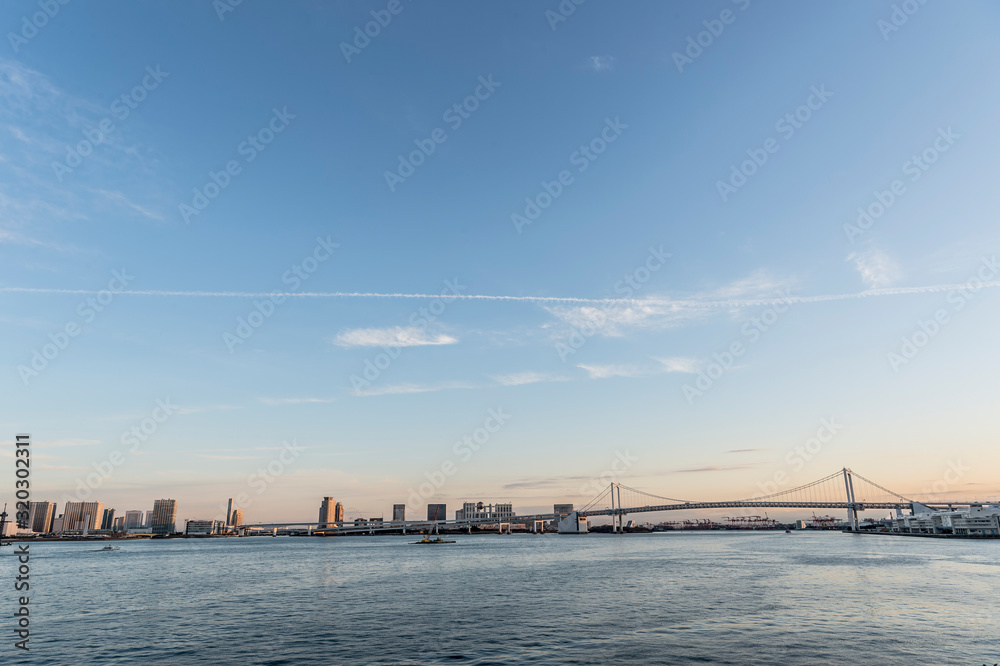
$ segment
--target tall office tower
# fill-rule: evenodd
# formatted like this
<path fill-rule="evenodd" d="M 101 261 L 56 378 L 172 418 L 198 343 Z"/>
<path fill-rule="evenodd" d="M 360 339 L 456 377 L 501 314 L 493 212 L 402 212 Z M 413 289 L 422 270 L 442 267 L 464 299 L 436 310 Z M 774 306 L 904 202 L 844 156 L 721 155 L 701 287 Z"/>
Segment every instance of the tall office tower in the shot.
<path fill-rule="evenodd" d="M 153 534 L 173 534 L 176 530 L 177 501 L 173 499 L 160 499 L 154 501 L 150 527 Z"/>
<path fill-rule="evenodd" d="M 51 531 L 56 506 L 55 503 L 44 501 L 42 502 L 29 502 L 29 509 L 28 528 L 37 533 L 46 533 Z"/>
<path fill-rule="evenodd" d="M 456 514 L 455 516 L 456 520 L 470 520 L 480 518 L 482 517 L 477 509 L 477 503 L 473 502 L 465 502 L 462 509 L 456 510 Z M 481 507 L 483 503 L 479 502 L 478 506 Z"/>
<path fill-rule="evenodd" d="M 64 518 L 64 514 L 60 514 L 55 518 L 53 519 L 51 531 L 53 533 L 61 533 L 63 530 Z"/>
<path fill-rule="evenodd" d="M 496 503 L 498 504 L 489 505 L 488 512 L 488 517 L 492 519 L 508 519 L 514 517 L 512 503 Z"/>
<path fill-rule="evenodd" d="M 446 504 L 427 504 L 427 520 L 432 521 L 442 521 L 447 520 L 446 513 Z"/>
<path fill-rule="evenodd" d="M 233 524 L 231 520 L 233 511 L 233 498 L 228 498 L 228 504 L 226 516 L 226 524 L 231 525 Z"/>
<path fill-rule="evenodd" d="M 152 525 L 152 517 L 154 512 L 152 510 L 145 512 L 145 519 L 143 523 L 143 527 L 150 528 Z M 154 505 L 155 507 L 155 502 Z"/>
<path fill-rule="evenodd" d="M 101 502 L 67 502 L 64 509 L 63 531 L 81 531 L 97 529 L 101 522 L 105 505 Z"/>
<path fill-rule="evenodd" d="M 405 504 L 393 504 L 393 521 L 405 521 Z"/>
<path fill-rule="evenodd" d="M 319 523 L 321 527 L 337 522 L 336 515 L 336 508 L 337 504 L 332 497 L 324 497 L 319 512 Z"/>
<path fill-rule="evenodd" d="M 341 502 L 337 502 L 335 506 L 334 517 L 336 522 L 344 522 L 344 507 Z"/>
<path fill-rule="evenodd" d="M 124 523 L 124 529 L 128 530 L 131 529 L 139 529 L 143 527 L 143 515 L 141 510 L 130 510 L 125 512 Z"/>
<path fill-rule="evenodd" d="M 112 531 L 116 532 L 121 532 L 125 530 L 124 526 L 125 518 L 122 516 L 114 518 Z"/>
<path fill-rule="evenodd" d="M 574 511 L 574 504 L 554 504 L 553 509 L 553 513 L 562 516 L 568 515 Z"/>
<path fill-rule="evenodd" d="M 111 508 L 109 509 L 105 509 L 101 523 L 101 530 L 111 530 L 114 521 L 115 509 Z"/>
<path fill-rule="evenodd" d="M 233 509 L 231 516 L 231 521 L 229 524 L 233 527 L 238 527 L 242 525 L 243 519 L 243 512 L 239 509 Z"/>

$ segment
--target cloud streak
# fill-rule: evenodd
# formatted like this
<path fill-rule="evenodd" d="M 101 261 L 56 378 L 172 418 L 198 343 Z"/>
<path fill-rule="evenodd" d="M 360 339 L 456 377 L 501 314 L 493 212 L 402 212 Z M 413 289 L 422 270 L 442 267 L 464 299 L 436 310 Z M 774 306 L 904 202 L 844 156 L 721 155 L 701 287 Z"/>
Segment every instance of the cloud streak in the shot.
<path fill-rule="evenodd" d="M 678 299 L 651 297 L 643 299 L 631 298 L 620 299 L 612 298 L 518 296 L 475 294 L 462 294 L 448 296 L 455 300 L 525 302 L 530 303 L 627 304 L 692 307 L 697 308 L 725 308 L 762 306 L 786 303 L 811 303 L 860 299 L 872 297 L 936 293 L 968 288 L 964 282 L 913 287 L 893 287 L 868 289 L 860 292 L 806 296 L 780 296 L 765 298 L 714 299 L 710 298 Z M 359 292 L 284 292 L 199 291 L 153 290 L 127 290 L 116 292 L 116 296 L 188 297 L 197 298 L 265 298 L 273 296 L 284 296 L 290 298 L 323 299 L 407 299 L 430 300 L 442 298 L 440 294 Z M 19 293 L 97 295 L 100 290 L 0 286 L 0 293 Z M 976 288 L 1000 288 L 1000 281 L 976 282 Z"/>
<path fill-rule="evenodd" d="M 494 376 L 490 377 L 500 384 L 506 386 L 515 386 L 535 383 L 561 381 L 567 381 L 566 377 L 557 376 L 545 373 L 528 371 Z"/>
<path fill-rule="evenodd" d="M 593 365 L 579 364 L 578 367 L 586 371 L 591 379 L 601 379 L 613 377 L 628 377 L 633 378 L 653 374 L 652 370 L 633 365 Z"/>
<path fill-rule="evenodd" d="M 397 326 L 386 328 L 369 328 L 348 330 L 337 335 L 333 340 L 334 344 L 344 347 L 401 347 L 447 345 L 458 343 L 458 339 L 448 335 L 437 333 L 431 333 L 420 327 L 401 327 Z"/>
<path fill-rule="evenodd" d="M 293 398 L 275 398 L 261 397 L 257 399 L 265 405 L 276 406 L 294 404 L 330 403 L 335 402 L 337 398 L 321 398 L 315 397 Z"/>

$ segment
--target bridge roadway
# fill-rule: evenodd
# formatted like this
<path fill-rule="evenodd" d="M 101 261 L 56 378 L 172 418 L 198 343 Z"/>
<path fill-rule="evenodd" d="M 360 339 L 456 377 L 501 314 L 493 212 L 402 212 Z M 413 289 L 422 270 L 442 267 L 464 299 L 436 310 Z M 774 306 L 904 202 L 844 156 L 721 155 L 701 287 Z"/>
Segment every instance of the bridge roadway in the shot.
<path fill-rule="evenodd" d="M 691 502 L 618 508 L 590 509 L 576 511 L 581 516 L 613 516 L 653 512 L 731 508 L 825 509 L 888 510 L 913 510 L 913 504 L 909 502 L 855 502 L 820 501 L 816 502 L 800 501 L 787 502 L 769 501 L 738 500 L 714 502 Z M 384 532 L 404 529 L 414 531 L 438 528 L 466 528 L 472 526 L 530 522 L 539 520 L 550 521 L 557 519 L 561 514 L 548 513 L 544 514 L 517 515 L 504 519 L 474 519 L 430 521 L 426 520 L 408 521 L 387 521 L 362 524 L 341 523 L 333 527 L 320 528 L 318 522 L 288 522 L 244 524 L 242 528 L 258 528 L 262 529 L 287 528 L 311 529 L 313 533 L 331 532 L 338 534 Z M 928 508 L 943 509 L 976 503 L 964 501 L 925 503 Z"/>
<path fill-rule="evenodd" d="M 854 508 L 860 511 L 868 509 L 912 509 L 912 503 L 872 502 L 858 502 L 853 505 L 848 502 L 824 501 L 814 502 L 734 501 L 724 501 L 720 502 L 693 502 L 608 509 L 596 509 L 579 511 L 579 515 L 592 516 L 604 516 L 650 512 L 726 508 L 790 508 L 813 509 L 842 509 L 846 510 Z"/>
<path fill-rule="evenodd" d="M 439 528 L 465 528 L 473 526 L 529 522 L 537 520 L 550 521 L 558 518 L 559 514 L 550 513 L 546 514 L 518 515 L 502 519 L 493 518 L 487 519 L 474 519 L 430 521 L 426 520 L 369 522 L 361 525 L 345 522 L 329 527 L 319 527 L 320 523 L 315 521 L 308 523 L 301 522 L 291 523 L 266 523 L 244 524 L 241 528 L 261 528 L 265 529 L 284 528 L 297 528 L 301 530 L 311 529 L 313 534 L 329 532 L 338 534 L 359 533 L 368 533 L 405 530 L 416 532 L 421 530 Z"/>
<path fill-rule="evenodd" d="M 505 519 L 494 518 L 432 521 L 425 520 L 372 522 L 359 525 L 345 522 L 332 527 L 319 527 L 319 522 L 273 523 L 244 524 L 243 528 L 277 529 L 311 529 L 312 533 L 333 533 L 337 534 L 368 533 L 405 530 L 415 532 L 437 528 L 466 528 L 475 526 L 557 520 L 561 514 L 548 513 L 544 514 L 516 515 Z M 724 508 L 768 508 L 849 509 L 848 502 L 772 502 L 730 501 L 726 502 L 701 502 L 606 509 L 581 510 L 576 513 L 585 516 L 605 516 L 664 511 Z M 859 503 L 856 509 L 909 509 L 912 505 L 899 503 Z"/>

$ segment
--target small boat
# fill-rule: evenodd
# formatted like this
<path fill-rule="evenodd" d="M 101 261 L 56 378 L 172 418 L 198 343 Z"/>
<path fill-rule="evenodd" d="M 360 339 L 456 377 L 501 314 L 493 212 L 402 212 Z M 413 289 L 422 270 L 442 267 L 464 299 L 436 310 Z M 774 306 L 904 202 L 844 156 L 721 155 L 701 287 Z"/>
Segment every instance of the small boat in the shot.
<path fill-rule="evenodd" d="M 116 551 L 120 550 L 120 547 L 116 546 L 108 545 L 106 545 L 100 550 L 105 551 Z"/>
<path fill-rule="evenodd" d="M 786 534 L 791 534 L 792 532 L 791 530 L 787 529 L 785 531 Z"/>
<path fill-rule="evenodd" d="M 456 542 L 452 540 L 444 540 L 439 537 L 433 540 L 432 540 L 425 536 L 421 541 L 415 542 L 411 542 L 411 545 L 434 544 L 451 544 Z"/>

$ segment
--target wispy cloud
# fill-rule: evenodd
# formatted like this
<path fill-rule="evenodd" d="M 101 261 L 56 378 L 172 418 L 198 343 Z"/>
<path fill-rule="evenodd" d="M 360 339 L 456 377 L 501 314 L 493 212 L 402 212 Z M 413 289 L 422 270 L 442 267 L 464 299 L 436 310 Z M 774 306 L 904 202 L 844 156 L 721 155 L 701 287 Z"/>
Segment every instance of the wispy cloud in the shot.
<path fill-rule="evenodd" d="M 615 364 L 597 365 L 581 364 L 577 366 L 588 372 L 590 378 L 599 379 L 614 377 L 643 377 L 653 375 L 669 373 L 677 373 L 698 374 L 703 363 L 697 359 L 684 357 L 674 357 L 672 358 L 655 358 L 659 365 Z"/>
<path fill-rule="evenodd" d="M 557 304 L 585 304 L 589 306 L 622 307 L 635 306 L 646 310 L 638 313 L 627 310 L 614 321 L 640 323 L 654 316 L 663 315 L 680 319 L 690 319 L 706 315 L 714 310 L 724 311 L 742 308 L 780 304 L 816 303 L 860 299 L 882 296 L 894 296 L 945 292 L 968 287 L 963 282 L 912 287 L 873 288 L 858 292 L 797 296 L 788 294 L 768 296 L 733 298 L 715 298 L 698 296 L 687 298 L 649 297 L 644 299 L 634 298 L 607 298 L 487 295 L 483 294 L 461 294 L 448 297 L 457 300 L 519 302 L 546 305 Z M 404 299 L 431 300 L 441 298 L 441 294 L 362 292 L 283 292 L 203 291 L 149 289 L 145 290 L 125 290 L 117 292 L 117 296 L 136 296 L 252 299 L 279 296 L 307 299 Z M 90 289 L 2 286 L 0 292 L 13 293 L 98 295 L 101 291 Z M 1000 281 L 985 281 L 976 288 L 1000 288 Z M 601 318 L 597 315 L 580 321 L 594 321 Z"/>
<path fill-rule="evenodd" d="M 864 283 L 870 288 L 874 289 L 881 288 L 895 281 L 899 275 L 899 268 L 891 258 L 881 250 L 875 248 L 860 252 L 854 252 L 847 256 L 846 261 L 853 261 Z"/>
<path fill-rule="evenodd" d="M 222 455 L 212 454 L 206 454 L 200 453 L 195 455 L 197 457 L 208 460 L 226 461 L 241 460 L 254 460 L 259 458 L 259 456 Z"/>
<path fill-rule="evenodd" d="M 627 329 L 655 326 L 659 328 L 667 328 L 693 318 L 704 316 L 705 308 L 700 306 L 692 307 L 685 305 L 652 301 L 634 302 L 602 302 L 595 305 L 583 305 L 569 306 L 559 305 L 547 307 L 546 310 L 573 328 L 581 330 L 595 330 L 601 335 L 609 337 L 622 337 Z"/>
<path fill-rule="evenodd" d="M 698 293 L 686 298 L 674 298 L 651 296 L 641 299 L 625 299 L 605 301 L 594 301 L 584 304 L 553 304 L 546 307 L 547 311 L 576 329 L 593 330 L 605 337 L 619 337 L 634 329 L 647 329 L 662 330 L 679 326 L 724 312 L 736 313 L 754 304 L 758 299 L 777 296 L 780 290 L 790 288 L 791 280 L 777 278 L 762 270 L 757 270 L 749 275 L 721 286 Z"/>
<path fill-rule="evenodd" d="M 274 406 L 296 404 L 319 403 L 331 403 L 336 401 L 336 398 L 303 397 L 295 398 L 277 398 L 259 397 L 258 400 L 262 403 L 270 406 Z"/>
<path fill-rule="evenodd" d="M 566 484 L 592 480 L 595 477 L 583 475 L 577 475 L 575 476 L 558 476 L 513 482 L 502 485 L 501 488 L 505 490 L 524 489 L 539 489 L 565 486 Z"/>
<path fill-rule="evenodd" d="M 578 367 L 585 370 L 592 379 L 600 379 L 614 377 L 638 377 L 653 374 L 655 373 L 649 369 L 634 365 L 615 364 L 603 365 L 596 365 L 578 364 Z"/>
<path fill-rule="evenodd" d="M 116 191 L 113 192 L 104 190 L 92 190 L 92 191 L 115 203 L 135 211 L 151 219 L 160 220 L 164 219 L 161 214 L 151 211 L 129 200 L 123 193 Z"/>
<path fill-rule="evenodd" d="M 86 183 L 115 182 L 119 187 L 147 193 L 159 166 L 150 151 L 125 138 L 143 132 L 141 118 L 136 114 L 126 123 L 114 122 L 113 131 L 101 133 L 82 165 L 57 173 L 52 164 L 66 162 L 70 147 L 79 145 L 85 138 L 84 130 L 94 132 L 102 119 L 113 119 L 109 108 L 73 94 L 60 87 L 45 75 L 16 60 L 0 58 L 0 135 L 12 138 L 4 143 L 4 153 L 0 161 L 0 235 L 8 242 L 63 251 L 65 247 L 47 237 L 58 230 L 53 223 L 84 220 L 107 215 L 110 203 L 151 219 L 162 219 L 151 207 L 138 204 L 120 190 L 112 191 L 88 187 Z"/>
<path fill-rule="evenodd" d="M 757 466 L 756 465 L 748 464 L 741 464 L 743 465 L 710 466 L 695 468 L 690 468 L 673 470 L 673 472 L 680 473 L 694 473 L 717 472 L 722 472 L 747 469 L 751 469 Z"/>
<path fill-rule="evenodd" d="M 596 55 L 591 57 L 590 55 L 588 64 L 593 71 L 600 72 L 609 71 L 613 69 L 615 58 L 609 55 Z"/>
<path fill-rule="evenodd" d="M 361 389 L 357 389 L 352 392 L 354 396 L 363 397 L 369 397 L 385 395 L 409 394 L 435 392 L 445 390 L 482 388 L 481 386 L 473 384 L 458 382 L 451 382 L 432 385 L 408 384 L 401 384 Z"/>
<path fill-rule="evenodd" d="M 766 451 L 769 449 L 761 448 L 746 448 L 744 449 L 735 449 L 726 451 L 726 453 L 739 453 L 760 452 Z"/>
<path fill-rule="evenodd" d="M 493 376 L 491 378 L 505 386 L 513 386 L 543 382 L 566 381 L 566 377 L 544 373 L 527 371 L 524 372 Z"/>
<path fill-rule="evenodd" d="M 448 345 L 457 343 L 458 339 L 442 333 L 432 333 L 421 327 L 398 327 L 354 329 L 342 332 L 334 338 L 334 344 L 344 347 L 383 347 L 387 346 L 404 347 L 436 345 Z"/>
<path fill-rule="evenodd" d="M 671 373 L 679 373 L 696 374 L 701 370 L 702 362 L 697 359 L 685 357 L 672 357 L 668 358 L 656 358 L 657 361 L 662 364 L 664 372 Z"/>
<path fill-rule="evenodd" d="M 710 290 L 704 293 L 703 297 L 708 300 L 742 299 L 749 297 L 757 297 L 774 293 L 780 290 L 790 288 L 792 280 L 779 278 L 762 269 L 758 269 L 746 276 L 735 280 L 725 285 Z"/>

